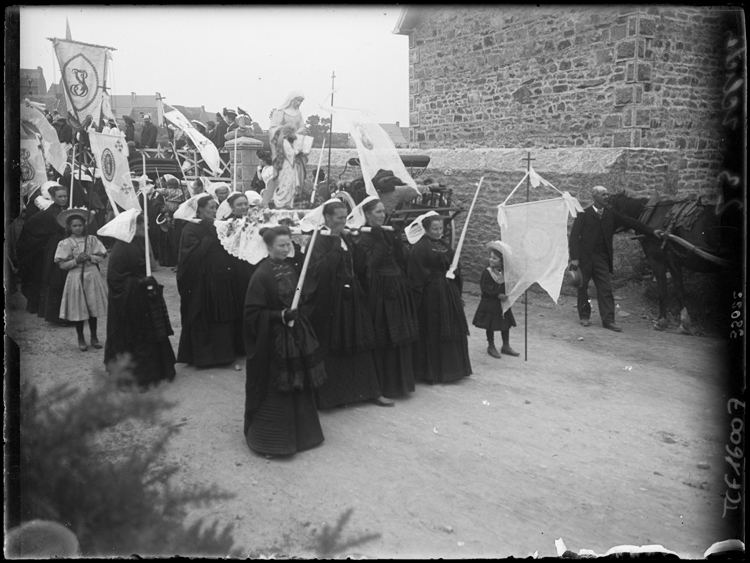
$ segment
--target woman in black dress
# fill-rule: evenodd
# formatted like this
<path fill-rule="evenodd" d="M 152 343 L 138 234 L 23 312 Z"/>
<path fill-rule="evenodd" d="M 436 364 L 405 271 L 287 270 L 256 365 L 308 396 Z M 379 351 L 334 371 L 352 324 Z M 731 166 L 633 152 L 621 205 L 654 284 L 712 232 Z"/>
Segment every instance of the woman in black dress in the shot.
<path fill-rule="evenodd" d="M 54 261 L 57 246 L 66 236 L 65 229 L 57 223 L 57 216 L 68 206 L 68 189 L 57 183 L 53 183 L 47 188 L 53 203 L 48 208 L 35 214 L 25 222 L 20 233 L 16 250 L 21 278 L 21 290 L 27 301 L 27 312 L 34 313 L 49 322 L 64 323 L 59 314 L 67 272 L 60 269 Z"/>
<path fill-rule="evenodd" d="M 404 255 L 400 232 L 390 233 L 381 229 L 385 219 L 385 207 L 378 197 L 369 196 L 350 215 L 347 225 L 355 230 L 364 224 L 371 228 L 371 232 L 362 232 L 355 241 L 355 267 L 368 299 L 375 332 L 375 350 L 373 355 L 383 396 L 390 398 L 402 396 L 414 391 L 413 348 L 411 344 L 417 340 L 419 333 L 416 309 L 408 283 L 404 275 Z"/>
<path fill-rule="evenodd" d="M 321 208 L 326 227 L 316 239 L 314 248 L 307 250 L 312 253 L 304 289 L 305 310 L 325 354 L 326 383 L 318 390 L 318 407 L 324 409 L 369 400 L 383 406 L 393 406 L 393 401 L 382 398 L 372 351 L 375 345 L 375 337 L 366 296 L 355 274 L 352 252 L 353 244 L 351 239 L 343 233 L 347 215 L 346 207 L 339 200 L 326 202 Z"/>
<path fill-rule="evenodd" d="M 107 272 L 108 301 L 107 322 L 107 336 L 105 345 L 104 362 L 111 371 L 111 361 L 128 354 L 136 383 L 144 389 L 165 380 L 172 381 L 175 376 L 175 357 L 169 337 L 173 332 L 163 297 L 163 287 L 152 277 L 146 277 L 145 230 L 143 215 L 134 208 L 123 213 L 100 229 L 97 234 L 117 239 L 109 256 Z"/>
<path fill-rule="evenodd" d="M 192 197 L 177 212 L 179 216 L 192 217 L 183 227 L 177 272 L 177 285 L 181 300 L 181 311 L 182 327 L 177 357 L 178 362 L 187 363 L 198 368 L 231 363 L 243 352 L 242 334 L 237 329 L 237 320 L 242 315 L 241 296 L 237 295 L 237 291 L 231 258 L 219 241 L 214 223 L 217 204 L 211 195 L 204 194 Z"/>
<path fill-rule="evenodd" d="M 415 346 L 414 364 L 416 380 L 431 384 L 454 382 L 472 373 L 468 350 L 468 327 L 461 298 L 462 280 L 459 270 L 455 271 L 455 279 L 448 279 L 446 275 L 452 263 L 454 252 L 443 240 L 443 218 L 434 213 L 419 217 L 409 228 L 409 232 L 415 227 L 424 233 L 409 251 L 408 275 L 414 293 L 418 314 L 420 336 Z"/>
<path fill-rule="evenodd" d="M 324 440 L 316 408 L 314 391 L 326 378 L 320 349 L 308 319 L 291 307 L 298 279 L 296 272 L 285 260 L 291 248 L 291 235 L 288 227 L 280 226 L 261 231 L 270 255 L 260 262 L 249 284 L 244 309 L 244 328 L 247 359 L 244 431 L 249 449 L 268 456 L 289 455 L 316 446 Z"/>

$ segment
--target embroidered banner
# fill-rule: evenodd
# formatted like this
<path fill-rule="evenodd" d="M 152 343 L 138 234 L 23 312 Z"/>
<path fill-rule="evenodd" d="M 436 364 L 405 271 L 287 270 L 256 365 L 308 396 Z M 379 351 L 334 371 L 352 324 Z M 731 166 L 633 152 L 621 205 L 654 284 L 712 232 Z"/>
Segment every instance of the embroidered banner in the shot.
<path fill-rule="evenodd" d="M 102 133 L 90 132 L 89 137 L 91 146 L 105 189 L 110 200 L 116 203 L 125 210 L 132 209 L 141 209 L 132 181 L 128 163 L 128 149 L 123 137 L 116 135 L 109 135 Z M 114 213 L 119 214 L 117 207 L 113 205 Z"/>

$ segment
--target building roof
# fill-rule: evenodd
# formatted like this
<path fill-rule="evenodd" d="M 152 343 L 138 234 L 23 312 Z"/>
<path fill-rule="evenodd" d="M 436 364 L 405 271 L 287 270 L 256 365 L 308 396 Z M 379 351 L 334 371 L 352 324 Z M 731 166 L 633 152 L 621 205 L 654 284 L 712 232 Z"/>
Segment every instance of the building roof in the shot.
<path fill-rule="evenodd" d="M 408 132 L 409 128 L 404 128 L 400 127 L 398 123 L 394 124 L 385 124 L 381 123 L 380 125 L 386 132 L 394 143 L 395 144 L 408 144 Z M 405 129 L 406 133 L 403 133 Z"/>
<path fill-rule="evenodd" d="M 409 35 L 414 31 L 421 12 L 418 7 L 406 7 L 403 8 L 396 26 L 392 32 L 394 34 Z"/>
<path fill-rule="evenodd" d="M 46 81 L 41 67 L 37 67 L 37 69 L 20 69 L 20 88 L 22 97 L 30 95 L 39 95 L 44 96 L 47 91 Z"/>

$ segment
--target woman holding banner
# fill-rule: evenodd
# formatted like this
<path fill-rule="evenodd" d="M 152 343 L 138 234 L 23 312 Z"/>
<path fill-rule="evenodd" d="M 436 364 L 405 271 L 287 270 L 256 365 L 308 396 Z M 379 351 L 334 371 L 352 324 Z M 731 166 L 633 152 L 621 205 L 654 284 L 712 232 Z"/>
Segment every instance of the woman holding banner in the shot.
<path fill-rule="evenodd" d="M 413 349 L 412 344 L 420 336 L 416 310 L 411 292 L 403 271 L 406 267 L 400 233 L 386 232 L 382 227 L 386 217 L 384 205 L 377 197 L 369 196 L 353 210 L 347 221 L 348 228 L 357 229 L 367 225 L 371 232 L 362 232 L 355 242 L 355 268 L 368 297 L 375 333 L 375 351 L 373 355 L 383 396 L 392 398 L 406 395 L 414 390 Z"/>
<path fill-rule="evenodd" d="M 322 384 L 326 376 L 321 351 L 310 323 L 297 309 L 291 309 L 298 280 L 297 273 L 285 260 L 291 248 L 291 234 L 287 226 L 279 226 L 260 230 L 269 254 L 260 263 L 250 282 L 245 302 L 244 315 L 245 346 L 247 355 L 244 433 L 249 449 L 268 456 L 289 455 L 316 446 L 324 440 L 315 404 L 314 389 Z"/>
<path fill-rule="evenodd" d="M 237 295 L 231 259 L 219 240 L 214 223 L 217 207 L 216 199 L 207 194 L 201 194 L 191 198 L 180 206 L 175 213 L 175 217 L 186 221 L 182 234 L 177 272 L 177 285 L 181 300 L 182 329 L 177 356 L 178 361 L 201 367 L 232 363 L 236 356 L 245 353 L 241 332 L 237 330 L 237 320 L 242 316 L 242 296 Z"/>
<path fill-rule="evenodd" d="M 313 248 L 308 251 L 311 255 L 304 291 L 304 310 L 308 315 L 325 355 L 325 367 L 328 379 L 318 391 L 318 408 L 329 408 L 369 400 L 381 406 L 392 406 L 394 402 L 382 397 L 372 352 L 375 345 L 375 337 L 366 296 L 355 274 L 352 242 L 343 232 L 347 215 L 346 206 L 340 200 L 331 200 L 304 217 L 304 221 L 317 225 L 321 216 L 327 229 L 317 237 Z"/>
<path fill-rule="evenodd" d="M 419 338 L 415 345 L 414 366 L 416 380 L 431 384 L 454 382 L 472 373 L 468 350 L 468 327 L 461 298 L 462 278 L 457 270 L 454 279 L 449 279 L 445 276 L 451 266 L 454 252 L 443 240 L 443 218 L 434 211 L 419 216 L 407 229 L 407 237 L 412 246 L 409 254 L 408 274 L 417 308 L 419 324 Z"/>
<path fill-rule="evenodd" d="M 165 380 L 172 381 L 175 376 L 175 357 L 169 337 L 173 332 L 163 297 L 163 287 L 152 277 L 146 277 L 145 225 L 143 216 L 137 209 L 129 209 L 118 216 L 98 231 L 98 235 L 117 239 L 109 256 L 107 272 L 108 304 L 107 309 L 107 336 L 105 346 L 104 362 L 111 372 L 114 366 L 109 363 L 128 354 L 136 383 L 144 389 Z"/>

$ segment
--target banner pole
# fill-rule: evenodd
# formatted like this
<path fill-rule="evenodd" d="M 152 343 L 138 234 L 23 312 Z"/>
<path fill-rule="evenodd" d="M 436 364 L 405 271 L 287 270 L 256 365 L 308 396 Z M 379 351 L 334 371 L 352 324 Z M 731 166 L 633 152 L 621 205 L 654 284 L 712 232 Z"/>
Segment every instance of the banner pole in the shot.
<path fill-rule="evenodd" d="M 237 160 L 237 137 L 239 126 L 238 129 L 235 129 L 234 144 L 234 148 L 233 169 L 232 171 L 233 175 L 233 192 L 238 191 L 236 185 Z"/>
<path fill-rule="evenodd" d="M 72 148 L 71 163 L 71 171 L 70 188 L 69 205 L 68 209 L 72 208 L 73 193 L 74 187 L 75 168 L 76 148 L 76 143 L 74 143 Z M 75 137 L 73 140 L 76 141 Z"/>
<path fill-rule="evenodd" d="M 324 138 L 320 153 L 319 160 L 314 179 L 313 180 L 313 188 L 311 197 L 310 202 L 311 208 L 314 204 L 314 201 L 317 189 L 317 185 L 318 179 L 319 174 L 322 163 L 323 154 L 325 147 L 326 139 Z M 331 178 L 328 178 L 329 183 Z"/>
<path fill-rule="evenodd" d="M 524 334 L 524 361 L 528 361 L 528 289 L 526 289 L 524 293 Z M 526 202 L 529 202 L 530 172 L 530 163 L 533 160 L 530 156 L 530 152 L 527 152 L 526 163 L 527 163 L 526 182 Z"/>
<path fill-rule="evenodd" d="M 450 279 L 455 279 L 455 270 L 457 269 L 461 252 L 467 231 L 469 222 L 471 216 L 481 188 L 485 176 L 481 176 L 480 180 L 465 221 L 459 241 L 455 251 L 452 263 L 449 269 L 446 273 L 446 277 Z"/>
<path fill-rule="evenodd" d="M 327 178 L 330 183 L 331 154 L 332 140 L 332 134 L 333 114 L 331 114 L 329 127 L 329 148 L 328 153 Z M 335 70 L 332 74 L 331 100 L 331 107 L 335 106 L 334 105 L 334 92 L 335 74 Z"/>

